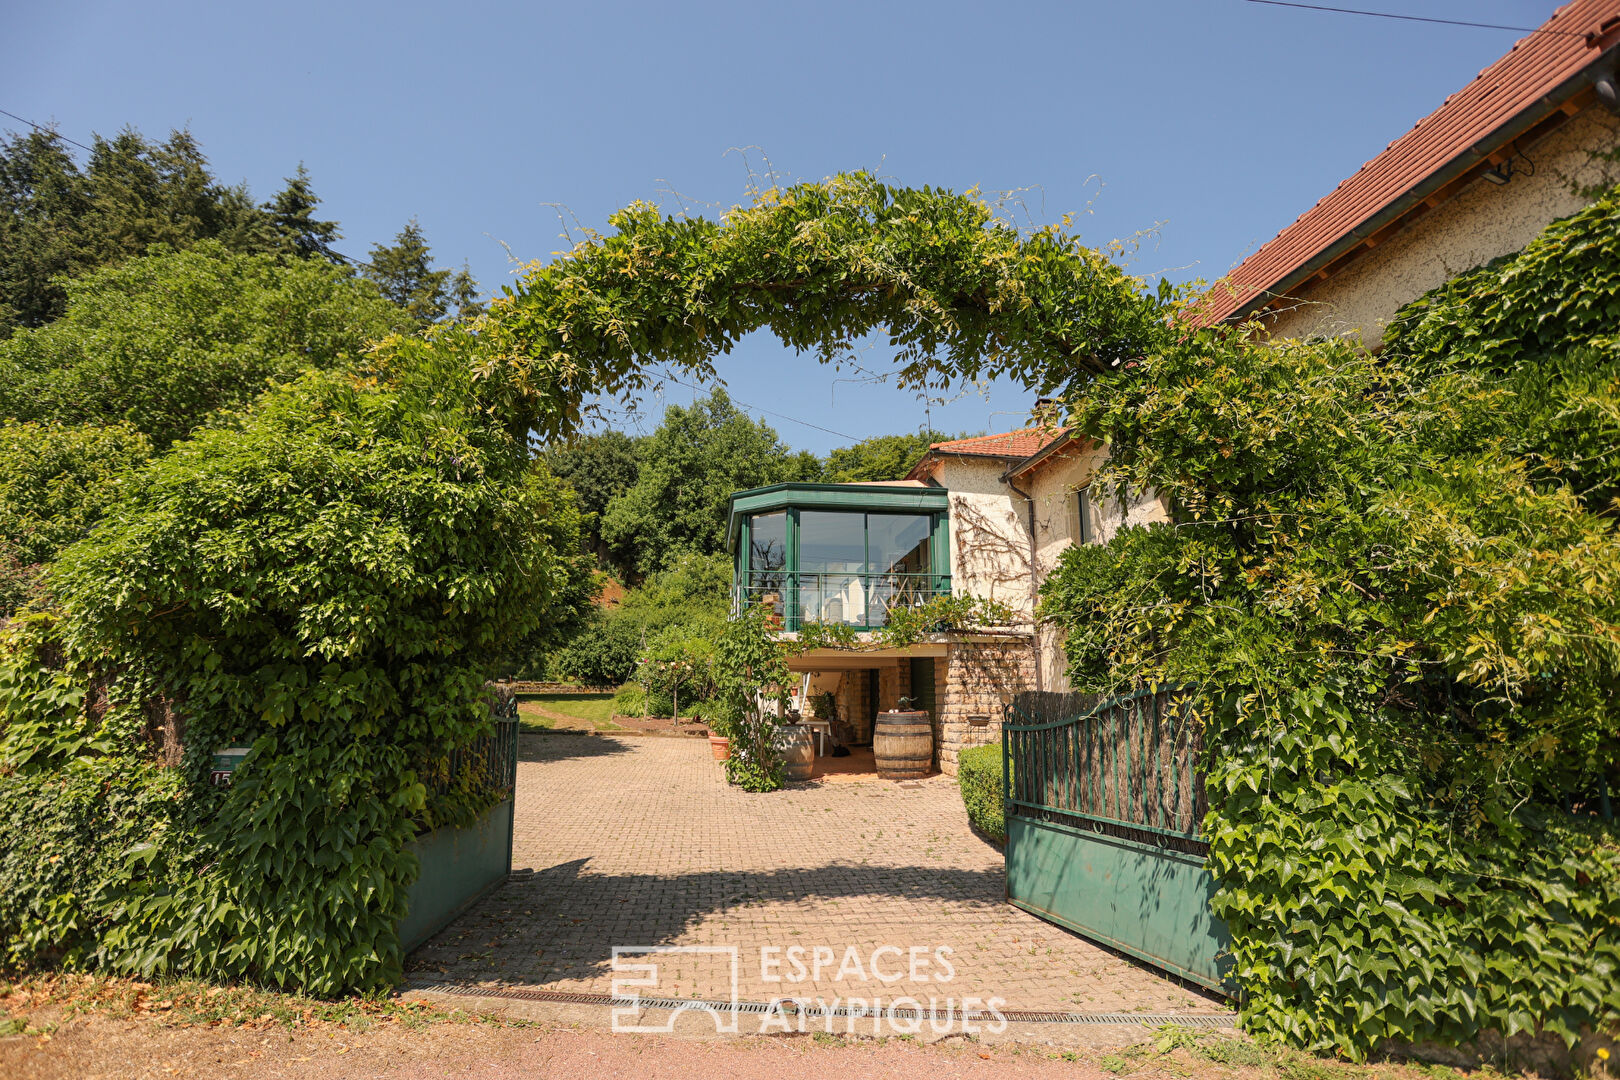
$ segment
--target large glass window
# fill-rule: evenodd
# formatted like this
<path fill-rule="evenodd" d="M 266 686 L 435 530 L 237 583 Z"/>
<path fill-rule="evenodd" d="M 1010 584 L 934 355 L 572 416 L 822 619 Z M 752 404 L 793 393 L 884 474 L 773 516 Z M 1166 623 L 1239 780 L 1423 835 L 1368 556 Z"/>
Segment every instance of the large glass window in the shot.
<path fill-rule="evenodd" d="M 779 571 L 785 569 L 787 564 L 786 539 L 786 512 L 755 515 L 750 520 L 750 545 L 748 569 L 752 571 Z"/>
<path fill-rule="evenodd" d="M 832 572 L 861 573 L 866 571 L 866 541 L 865 532 L 866 514 L 848 513 L 804 510 L 799 513 L 799 558 L 798 567 L 801 571 L 817 573 Z"/>
<path fill-rule="evenodd" d="M 927 515 L 871 514 L 868 518 L 867 529 L 869 548 L 870 572 L 904 574 L 927 573 L 930 568 L 930 544 L 931 518 Z"/>
<path fill-rule="evenodd" d="M 806 619 L 864 627 L 883 625 L 892 609 L 916 605 L 933 595 L 931 544 L 934 515 L 803 509 L 797 512 L 795 558 L 788 558 L 788 514 L 783 512 L 754 515 L 750 520 L 746 572 L 748 597 L 771 606 L 793 624 Z"/>
<path fill-rule="evenodd" d="M 802 618 L 824 622 L 867 625 L 865 514 L 857 512 L 804 511 L 799 514 L 799 595 Z"/>
<path fill-rule="evenodd" d="M 749 544 L 746 579 L 742 595 L 747 601 L 761 603 L 769 607 L 780 617 L 786 612 L 785 598 L 787 555 L 787 512 L 754 515 L 749 521 Z"/>

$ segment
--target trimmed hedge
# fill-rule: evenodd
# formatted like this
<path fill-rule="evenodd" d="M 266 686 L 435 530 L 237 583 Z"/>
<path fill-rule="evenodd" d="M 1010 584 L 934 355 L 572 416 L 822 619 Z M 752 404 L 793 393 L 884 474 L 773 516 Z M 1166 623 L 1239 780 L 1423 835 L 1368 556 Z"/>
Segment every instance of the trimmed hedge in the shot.
<path fill-rule="evenodd" d="M 1001 744 L 997 743 L 962 750 L 959 759 L 958 782 L 970 822 L 979 831 L 999 844 L 1004 844 L 1006 839 L 1003 797 L 1003 756 Z"/>

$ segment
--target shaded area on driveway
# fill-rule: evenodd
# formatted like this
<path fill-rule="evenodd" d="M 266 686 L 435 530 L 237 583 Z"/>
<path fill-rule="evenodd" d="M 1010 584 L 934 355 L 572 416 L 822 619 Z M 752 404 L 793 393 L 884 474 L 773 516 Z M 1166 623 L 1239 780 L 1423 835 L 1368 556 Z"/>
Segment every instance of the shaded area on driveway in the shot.
<path fill-rule="evenodd" d="M 810 783 L 755 796 L 729 786 L 705 744 L 676 739 L 546 734 L 524 736 L 520 755 L 514 867 L 528 869 L 412 956 L 412 979 L 526 986 L 566 992 L 612 993 L 614 946 L 737 947 L 738 994 L 752 1001 L 784 996 L 1004 998 L 1009 1007 L 1098 1011 L 1210 1011 L 1210 999 L 1006 904 L 1002 854 L 970 831 L 955 782 L 942 776 L 914 783 Z M 657 984 L 640 992 L 659 996 L 730 997 L 732 966 L 726 954 L 711 952 L 659 956 Z M 784 952 L 801 947 L 807 976 L 799 982 Z M 784 962 L 773 968 L 761 958 L 764 947 L 782 949 Z"/>

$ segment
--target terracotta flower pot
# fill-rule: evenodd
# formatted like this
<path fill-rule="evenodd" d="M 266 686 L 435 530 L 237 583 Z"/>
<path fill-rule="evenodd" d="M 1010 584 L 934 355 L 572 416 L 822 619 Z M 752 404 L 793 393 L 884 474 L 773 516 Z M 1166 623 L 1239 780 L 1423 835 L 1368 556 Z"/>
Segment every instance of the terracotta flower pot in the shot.
<path fill-rule="evenodd" d="M 712 734 L 708 736 L 713 758 L 718 761 L 728 760 L 730 756 L 730 747 L 729 738 Z"/>

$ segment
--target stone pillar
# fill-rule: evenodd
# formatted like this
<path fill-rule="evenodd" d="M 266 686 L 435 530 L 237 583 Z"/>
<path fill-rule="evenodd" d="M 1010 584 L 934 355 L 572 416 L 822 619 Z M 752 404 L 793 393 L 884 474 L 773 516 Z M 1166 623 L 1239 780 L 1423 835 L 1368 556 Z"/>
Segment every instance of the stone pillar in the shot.
<path fill-rule="evenodd" d="M 999 741 L 1004 696 L 1034 687 L 1035 661 L 1028 640 L 981 642 L 955 641 L 949 643 L 944 663 L 936 662 L 937 677 L 945 684 L 937 690 L 940 717 L 936 723 L 936 749 L 940 771 L 955 776 L 960 752 L 965 748 Z"/>

